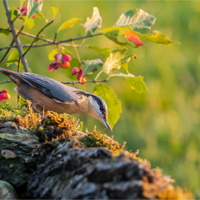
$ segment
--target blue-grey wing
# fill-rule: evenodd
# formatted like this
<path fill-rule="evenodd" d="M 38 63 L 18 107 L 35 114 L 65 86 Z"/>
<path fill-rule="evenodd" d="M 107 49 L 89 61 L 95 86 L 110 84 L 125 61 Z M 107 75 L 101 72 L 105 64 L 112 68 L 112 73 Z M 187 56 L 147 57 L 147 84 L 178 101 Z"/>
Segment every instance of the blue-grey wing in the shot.
<path fill-rule="evenodd" d="M 45 95 L 50 98 L 55 100 L 56 102 L 65 103 L 77 103 L 85 99 L 85 96 L 81 95 L 81 90 L 79 90 L 75 88 L 67 86 L 53 79 L 39 75 L 30 73 L 18 73 L 22 81 L 23 81 L 30 86 L 38 90 Z"/>

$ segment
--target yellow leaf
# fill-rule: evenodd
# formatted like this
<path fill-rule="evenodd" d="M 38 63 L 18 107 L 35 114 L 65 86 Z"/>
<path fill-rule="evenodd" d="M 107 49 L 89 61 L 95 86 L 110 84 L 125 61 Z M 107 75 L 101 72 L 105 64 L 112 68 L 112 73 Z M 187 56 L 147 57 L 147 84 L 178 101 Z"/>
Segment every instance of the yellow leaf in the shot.
<path fill-rule="evenodd" d="M 51 7 L 54 17 L 55 18 L 57 14 L 59 9 L 55 7 Z"/>
<path fill-rule="evenodd" d="M 69 20 L 64 22 L 59 28 L 58 31 L 71 27 L 75 26 L 73 25 L 75 24 L 80 20 L 82 19 L 79 18 L 73 18 Z"/>

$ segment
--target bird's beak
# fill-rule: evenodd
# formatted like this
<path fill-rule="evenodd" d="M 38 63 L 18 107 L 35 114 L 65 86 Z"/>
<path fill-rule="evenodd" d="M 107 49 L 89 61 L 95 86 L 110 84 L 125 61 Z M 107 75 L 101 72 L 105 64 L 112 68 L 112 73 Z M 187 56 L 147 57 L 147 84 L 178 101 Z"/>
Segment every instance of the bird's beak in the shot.
<path fill-rule="evenodd" d="M 112 130 L 108 122 L 104 119 L 103 118 L 103 122 L 105 125 L 109 130 L 110 131 L 112 132 Z"/>

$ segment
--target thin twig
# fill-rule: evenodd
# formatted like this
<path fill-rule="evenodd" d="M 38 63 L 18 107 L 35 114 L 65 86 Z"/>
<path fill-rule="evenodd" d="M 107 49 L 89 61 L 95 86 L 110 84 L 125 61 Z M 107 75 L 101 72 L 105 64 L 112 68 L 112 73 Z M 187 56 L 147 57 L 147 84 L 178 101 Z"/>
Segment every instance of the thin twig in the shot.
<path fill-rule="evenodd" d="M 9 53 L 10 49 L 8 49 L 2 58 L 0 62 L 0 63 L 3 62 L 3 61 L 7 55 Z M 18 32 L 16 36 L 18 37 L 18 36 L 23 29 L 24 28 L 24 24 Z M 13 45 L 14 41 L 14 39 L 13 39 L 10 45 L 11 47 Z"/>
<path fill-rule="evenodd" d="M 13 20 L 13 24 L 17 18 L 21 15 L 26 12 L 25 10 L 23 13 L 19 13 Z"/>
<path fill-rule="evenodd" d="M 66 82 L 62 82 L 60 83 L 66 84 L 70 84 L 74 85 L 72 84 L 86 83 L 95 83 L 106 82 L 109 80 L 107 79 L 103 80 L 94 80 L 80 81 L 72 81 Z"/>
<path fill-rule="evenodd" d="M 2 84 L 13 82 L 10 80 L 6 80 L 8 81 L 0 82 L 0 86 Z"/>
<path fill-rule="evenodd" d="M 19 39 L 16 35 L 15 29 L 13 23 L 13 21 L 11 19 L 11 15 L 8 4 L 7 0 L 3 0 L 4 6 L 5 8 L 8 21 L 8 23 L 12 31 L 14 42 L 15 40 L 16 46 L 17 48 L 19 53 L 19 57 L 22 59 L 22 63 L 26 72 L 29 72 L 29 68 L 27 63 L 25 57 L 22 57 L 23 53 L 23 49 Z"/>
<path fill-rule="evenodd" d="M 53 42 L 55 42 L 57 38 L 57 33 L 56 31 Z"/>
<path fill-rule="evenodd" d="M 22 31 L 21 30 L 20 34 L 23 35 L 33 38 L 36 38 L 36 35 L 33 35 L 29 33 Z M 46 42 L 51 43 L 54 41 L 46 38 L 44 38 L 38 37 L 38 40 L 41 40 Z M 74 45 L 68 44 L 62 44 L 62 46 L 68 46 L 72 47 Z M 7 29 L 1 28 L 0 29 L 1 30 L 6 30 L 11 32 L 12 31 Z M 76 48 L 80 48 L 80 44 L 78 44 L 74 46 L 78 47 Z M 15 29 L 17 33 L 19 30 Z"/>
<path fill-rule="evenodd" d="M 97 34 L 86 36 L 79 37 L 77 38 L 73 38 L 65 40 L 62 40 L 58 42 L 52 42 L 45 44 L 43 44 L 33 45 L 32 48 L 36 47 L 40 47 L 52 45 L 55 45 L 64 43 L 78 40 L 83 40 L 81 39 L 88 38 L 98 36 L 103 35 L 103 33 L 99 33 Z M 1 51 L 5 49 L 13 48 L 17 48 L 16 44 L 15 46 L 6 47 L 0 48 L 0 52 Z M 30 47 L 30 45 L 22 45 L 22 47 Z"/>
<path fill-rule="evenodd" d="M 20 72 L 20 69 L 21 59 L 18 60 L 17 72 Z M 19 94 L 17 94 L 17 103 L 19 103 Z"/>
<path fill-rule="evenodd" d="M 81 60 L 77 50 L 75 46 L 74 46 L 74 42 L 73 41 L 71 42 L 74 47 L 79 63 L 79 67 L 81 67 Z"/>
<path fill-rule="evenodd" d="M 55 21 L 53 20 L 47 24 L 40 30 L 36 36 L 36 37 L 31 44 L 28 49 L 24 52 L 23 56 L 23 58 L 26 54 L 37 40 L 39 36 L 45 29 L 47 27 Z"/>
<path fill-rule="evenodd" d="M 100 71 L 95 78 L 96 81 L 98 78 L 101 74 L 101 73 L 105 71 L 105 69 L 104 69 Z"/>
<path fill-rule="evenodd" d="M 108 78 L 104 80 L 94 80 L 80 81 L 76 81 L 62 82 L 60 83 L 67 84 L 73 84 L 71 85 L 82 83 L 94 83 L 107 82 L 108 80 Z M 11 80 L 7 80 L 9 81 L 0 82 L 0 86 L 2 84 L 13 82 Z"/>
<path fill-rule="evenodd" d="M 18 60 L 18 65 L 17 72 L 20 72 L 20 69 L 21 59 Z"/>

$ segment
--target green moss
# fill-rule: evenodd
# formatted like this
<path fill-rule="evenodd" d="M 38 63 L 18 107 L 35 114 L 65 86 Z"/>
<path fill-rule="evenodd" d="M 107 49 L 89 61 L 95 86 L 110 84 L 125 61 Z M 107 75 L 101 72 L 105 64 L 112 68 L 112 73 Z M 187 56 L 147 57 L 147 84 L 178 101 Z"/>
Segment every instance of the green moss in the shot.
<path fill-rule="evenodd" d="M 102 146 L 97 143 L 98 142 L 97 138 L 93 137 L 95 136 L 91 134 L 89 134 L 86 136 L 78 139 L 84 146 L 89 147 L 95 147 Z"/>
<path fill-rule="evenodd" d="M 14 108 L 8 104 L 4 105 L 1 105 L 0 103 L 0 119 L 6 120 L 11 119 L 13 119 L 17 117 L 18 116 L 24 117 L 31 112 L 27 109 L 28 105 L 28 104 L 24 99 L 20 98 L 20 100 L 16 107 Z"/>
<path fill-rule="evenodd" d="M 113 155 L 117 155 L 116 156 L 124 152 L 125 151 L 124 146 L 125 148 L 125 144 L 121 145 L 117 142 L 105 134 L 102 134 L 94 130 L 93 132 L 88 133 L 88 135 L 87 135 L 78 139 L 81 143 L 82 144 L 87 147 L 105 147 L 111 151 Z"/>

